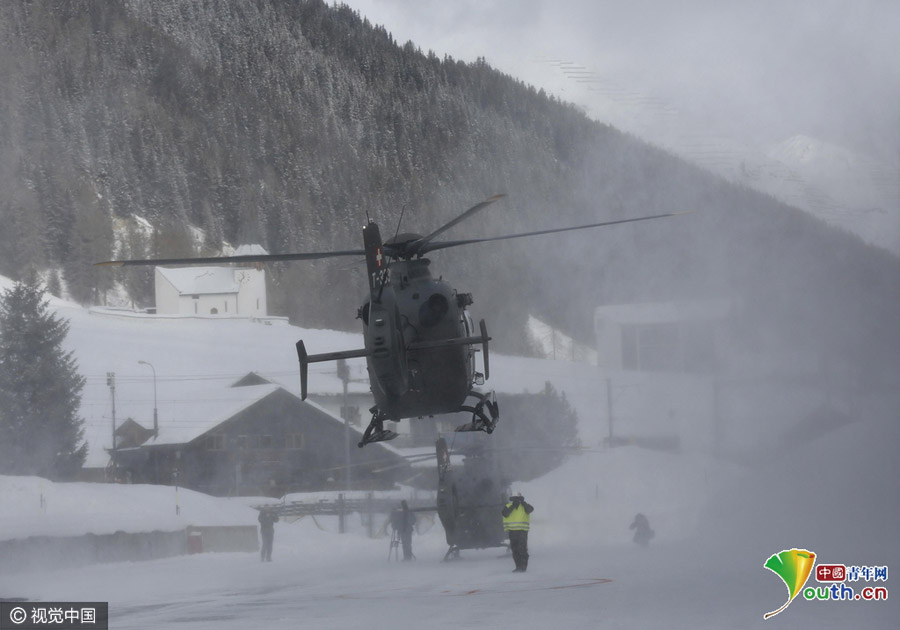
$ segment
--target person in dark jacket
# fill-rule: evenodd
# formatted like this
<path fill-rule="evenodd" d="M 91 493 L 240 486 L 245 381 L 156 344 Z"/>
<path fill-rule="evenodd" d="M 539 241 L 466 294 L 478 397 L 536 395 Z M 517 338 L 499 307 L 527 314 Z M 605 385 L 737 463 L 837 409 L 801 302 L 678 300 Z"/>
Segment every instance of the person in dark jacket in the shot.
<path fill-rule="evenodd" d="M 409 561 L 415 558 L 412 552 L 412 536 L 415 523 L 415 517 L 413 513 L 409 511 L 407 500 L 401 501 L 401 509 L 393 511 L 391 515 L 391 522 L 392 528 L 396 531 L 399 536 L 403 551 L 404 561 Z"/>
<path fill-rule="evenodd" d="M 279 518 L 277 514 L 274 510 L 267 508 L 260 509 L 258 519 L 260 526 L 260 533 L 262 541 L 261 554 L 261 561 L 266 562 L 271 562 L 272 549 L 274 534 L 274 523 L 278 522 Z"/>
<path fill-rule="evenodd" d="M 654 531 L 650 528 L 649 521 L 645 515 L 638 512 L 629 528 L 635 530 L 633 541 L 643 547 L 646 547 L 654 536 Z"/>
<path fill-rule="evenodd" d="M 511 498 L 502 511 L 504 530 L 508 532 L 510 547 L 516 567 L 513 572 L 525 572 L 527 568 L 529 555 L 527 546 L 528 532 L 530 528 L 530 515 L 535 508 L 527 503 L 520 492 Z"/>

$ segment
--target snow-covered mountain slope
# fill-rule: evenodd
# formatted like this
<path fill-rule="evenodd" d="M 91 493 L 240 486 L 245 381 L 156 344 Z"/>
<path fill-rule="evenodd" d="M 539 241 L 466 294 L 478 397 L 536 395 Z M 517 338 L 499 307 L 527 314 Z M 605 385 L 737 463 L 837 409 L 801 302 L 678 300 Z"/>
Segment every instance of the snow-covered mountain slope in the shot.
<path fill-rule="evenodd" d="M 796 135 L 771 148 L 767 156 L 777 165 L 783 165 L 784 171 L 772 170 L 758 181 L 759 186 L 764 190 L 831 223 L 858 235 L 869 243 L 900 253 L 900 165 L 890 164 L 822 140 L 802 135 Z"/>
<path fill-rule="evenodd" d="M 549 359 L 581 362 L 593 365 L 597 365 L 597 354 L 596 349 L 579 344 L 571 337 L 559 330 L 530 315 L 527 322 L 527 333 L 532 346 L 539 352 L 542 357 Z"/>
<path fill-rule="evenodd" d="M 810 136 L 796 135 L 761 150 L 727 137 L 719 136 L 706 137 L 689 134 L 677 134 L 663 139 L 662 146 L 688 160 L 729 180 L 766 193 L 787 204 L 804 210 L 839 228 L 858 236 L 868 243 L 900 254 L 900 166 Z"/>
<path fill-rule="evenodd" d="M 587 114 L 596 120 L 614 125 L 724 178 L 770 195 L 783 202 L 806 211 L 873 244 L 900 255 L 900 162 L 887 158 L 880 158 L 815 137 L 798 133 L 778 141 L 747 136 L 731 115 L 724 121 L 697 114 L 693 103 L 669 99 L 633 88 L 624 80 L 618 81 L 581 63 L 544 59 L 536 66 L 542 70 L 539 82 L 567 99 L 585 104 Z"/>

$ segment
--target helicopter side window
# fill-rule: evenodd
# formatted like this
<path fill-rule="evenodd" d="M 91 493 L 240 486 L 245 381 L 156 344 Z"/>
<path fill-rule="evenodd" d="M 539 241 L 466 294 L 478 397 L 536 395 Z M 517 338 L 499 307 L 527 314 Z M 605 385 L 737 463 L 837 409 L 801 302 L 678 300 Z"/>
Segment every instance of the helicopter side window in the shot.
<path fill-rule="evenodd" d="M 439 293 L 434 293 L 419 307 L 419 320 L 422 326 L 427 327 L 432 327 L 438 324 L 444 316 L 449 311 L 449 304 L 447 298 L 443 295 Z"/>

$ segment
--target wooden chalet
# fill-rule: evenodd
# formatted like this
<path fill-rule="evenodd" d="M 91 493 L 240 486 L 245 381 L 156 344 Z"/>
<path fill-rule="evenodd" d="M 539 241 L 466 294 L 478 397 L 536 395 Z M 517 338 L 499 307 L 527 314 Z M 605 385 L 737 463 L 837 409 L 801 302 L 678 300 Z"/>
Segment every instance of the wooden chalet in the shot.
<path fill-rule="evenodd" d="M 153 436 L 154 431 L 144 427 L 129 417 L 121 424 L 115 430 L 117 448 L 129 448 L 141 445 Z"/>
<path fill-rule="evenodd" d="M 388 444 L 371 444 L 362 449 L 356 447 L 362 433 L 353 428 L 346 430 L 344 422 L 317 405 L 301 399 L 284 388 L 251 374 L 229 387 L 207 392 L 195 392 L 185 416 L 160 423 L 158 436 L 138 431 L 140 424 L 127 430 L 129 436 L 145 436 L 141 443 L 117 448 L 114 455 L 118 478 L 135 483 L 178 485 L 218 496 L 252 495 L 281 496 L 290 492 L 303 492 L 346 488 L 348 456 L 352 489 L 387 489 L 406 480 L 412 474 L 406 459 Z"/>

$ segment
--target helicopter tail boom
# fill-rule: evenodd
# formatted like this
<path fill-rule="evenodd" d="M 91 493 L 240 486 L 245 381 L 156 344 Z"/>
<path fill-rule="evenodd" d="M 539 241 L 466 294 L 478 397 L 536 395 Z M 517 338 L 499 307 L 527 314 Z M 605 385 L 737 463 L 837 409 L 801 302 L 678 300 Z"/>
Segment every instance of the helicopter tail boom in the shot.
<path fill-rule="evenodd" d="M 308 363 L 312 363 L 370 356 L 372 353 L 365 349 L 346 351 L 342 351 L 309 355 L 305 349 L 305 345 L 301 339 L 296 345 L 300 365 L 301 379 L 301 399 L 305 400 L 307 396 Z"/>

